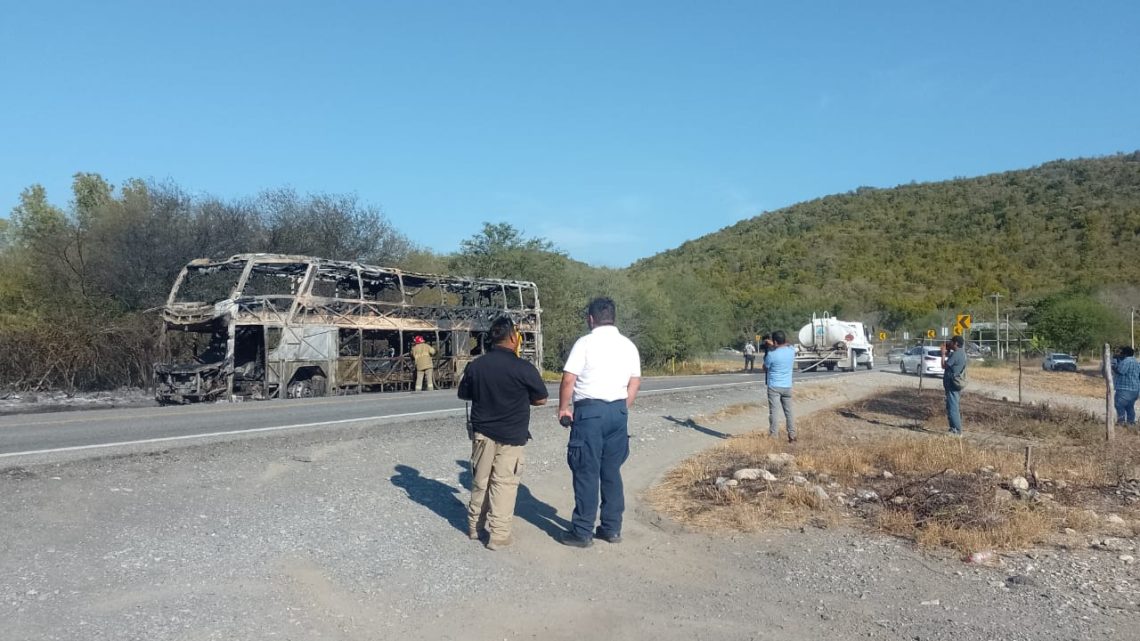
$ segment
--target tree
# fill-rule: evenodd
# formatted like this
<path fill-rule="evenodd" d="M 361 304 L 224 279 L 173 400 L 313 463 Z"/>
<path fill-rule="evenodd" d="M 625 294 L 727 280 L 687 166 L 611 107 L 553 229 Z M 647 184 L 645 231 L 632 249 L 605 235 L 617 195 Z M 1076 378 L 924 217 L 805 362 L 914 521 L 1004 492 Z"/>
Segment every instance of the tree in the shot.
<path fill-rule="evenodd" d="M 530 281 L 536 283 L 543 312 L 544 367 L 559 370 L 573 343 L 583 330 L 583 311 L 591 297 L 609 292 L 603 282 L 606 272 L 572 260 L 556 249 L 550 241 L 540 238 L 528 238 L 508 223 L 484 223 L 482 231 L 460 243 L 461 251 L 449 260 L 450 272 L 470 277 L 483 277 Z"/>
<path fill-rule="evenodd" d="M 278 189 L 262 193 L 254 205 L 260 211 L 266 234 L 265 252 L 307 254 L 326 258 L 392 265 L 401 262 L 413 248 L 412 243 L 402 234 L 397 231 L 378 208 L 361 204 L 355 195 L 318 194 L 301 197 L 293 189 Z"/>
<path fill-rule="evenodd" d="M 482 230 L 478 233 L 460 243 L 460 253 L 469 256 L 485 256 L 494 255 L 509 250 L 526 250 L 551 252 L 555 251 L 553 243 L 548 240 L 536 237 L 528 239 L 523 237 L 522 232 L 506 222 L 498 223 L 484 222 Z"/>
<path fill-rule="evenodd" d="M 519 266 L 527 262 L 526 257 L 546 253 L 564 254 L 556 250 L 552 242 L 542 238 L 525 238 L 522 232 L 508 223 L 496 223 L 484 222 L 481 231 L 460 242 L 460 251 L 452 258 L 451 265 L 452 269 L 473 277 L 519 278 L 527 280 L 533 279 L 517 275 Z"/>
<path fill-rule="evenodd" d="M 70 297 L 88 298 L 89 293 L 87 267 L 84 256 L 85 230 L 63 211 L 48 202 L 46 191 L 41 185 L 34 185 L 21 192 L 19 204 L 12 211 L 11 221 L 16 246 L 23 251 L 23 265 L 32 280 L 42 285 L 42 291 L 51 294 L 47 297 L 71 305 Z"/>
<path fill-rule="evenodd" d="M 1108 307 L 1086 294 L 1062 294 L 1038 303 L 1030 320 L 1035 331 L 1039 333 L 1047 344 L 1066 351 L 1077 353 L 1094 351 L 1105 342 L 1126 342 L 1128 330 L 1123 320 Z"/>

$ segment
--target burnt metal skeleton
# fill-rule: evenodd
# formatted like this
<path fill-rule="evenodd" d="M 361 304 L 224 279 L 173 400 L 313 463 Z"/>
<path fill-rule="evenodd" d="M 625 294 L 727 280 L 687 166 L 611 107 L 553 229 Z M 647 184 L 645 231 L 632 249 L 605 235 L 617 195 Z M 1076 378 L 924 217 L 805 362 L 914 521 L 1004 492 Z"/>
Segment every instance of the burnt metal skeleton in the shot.
<path fill-rule="evenodd" d="M 454 387 L 468 362 L 489 347 L 487 333 L 494 318 L 509 313 L 524 337 L 520 355 L 540 368 L 542 359 L 541 313 L 536 285 L 530 282 L 423 274 L 376 266 L 304 256 L 269 254 L 240 254 L 227 259 L 196 259 L 181 269 L 163 309 L 162 361 L 154 365 L 157 401 L 163 404 L 334 395 L 411 389 L 416 375 L 410 353 L 415 336 L 420 335 L 435 347 L 436 385 Z"/>

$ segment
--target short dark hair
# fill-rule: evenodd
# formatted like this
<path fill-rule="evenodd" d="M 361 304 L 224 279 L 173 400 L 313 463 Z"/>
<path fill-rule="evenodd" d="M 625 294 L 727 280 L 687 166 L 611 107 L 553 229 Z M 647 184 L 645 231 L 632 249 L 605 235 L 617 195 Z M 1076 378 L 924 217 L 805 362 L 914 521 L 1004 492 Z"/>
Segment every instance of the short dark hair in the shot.
<path fill-rule="evenodd" d="M 515 322 L 510 316 L 504 315 L 495 319 L 492 324 L 490 330 L 490 336 L 493 344 L 498 344 L 503 342 L 512 336 L 515 331 Z"/>
<path fill-rule="evenodd" d="M 1135 350 L 1129 346 L 1125 346 L 1121 348 L 1121 354 L 1125 357 L 1130 357 L 1134 356 Z"/>
<path fill-rule="evenodd" d="M 616 309 L 614 301 L 608 297 L 597 297 L 590 302 L 587 311 L 588 315 L 592 317 L 596 325 L 613 325 L 616 321 Z"/>
<path fill-rule="evenodd" d="M 964 338 L 960 335 L 956 335 L 951 338 L 951 342 L 958 347 L 964 347 Z"/>
<path fill-rule="evenodd" d="M 771 333 L 771 338 L 774 343 L 778 345 L 782 345 L 786 344 L 787 340 L 785 332 L 782 330 L 777 330 Z"/>

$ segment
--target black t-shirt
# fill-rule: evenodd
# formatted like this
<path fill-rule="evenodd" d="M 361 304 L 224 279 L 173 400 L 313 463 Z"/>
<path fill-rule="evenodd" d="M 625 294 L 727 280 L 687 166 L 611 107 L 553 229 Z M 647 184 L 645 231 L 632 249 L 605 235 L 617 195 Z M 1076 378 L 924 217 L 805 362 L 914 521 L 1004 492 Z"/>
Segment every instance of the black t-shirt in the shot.
<path fill-rule="evenodd" d="M 482 356 L 471 362 L 466 368 L 458 388 L 459 399 L 472 401 L 471 420 L 474 430 L 498 442 L 510 445 L 525 445 L 530 438 L 529 423 L 531 402 L 547 398 L 548 393 L 537 369 L 508 349 L 496 345 Z"/>

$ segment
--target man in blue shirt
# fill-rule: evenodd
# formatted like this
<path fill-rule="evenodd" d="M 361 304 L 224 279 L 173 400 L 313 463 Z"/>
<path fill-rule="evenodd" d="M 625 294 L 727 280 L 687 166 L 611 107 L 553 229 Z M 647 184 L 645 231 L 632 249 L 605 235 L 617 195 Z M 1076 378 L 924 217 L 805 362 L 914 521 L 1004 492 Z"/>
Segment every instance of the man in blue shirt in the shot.
<path fill-rule="evenodd" d="M 796 442 L 796 436 L 792 405 L 792 383 L 795 353 L 795 349 L 787 343 L 786 334 L 780 329 L 770 335 L 774 346 L 765 354 L 763 364 L 766 375 L 767 394 L 769 407 L 769 436 L 773 438 L 779 436 L 777 406 L 782 407 L 785 420 L 788 442 Z"/>
<path fill-rule="evenodd" d="M 1122 347 L 1121 356 L 1114 365 L 1115 381 L 1115 392 L 1114 403 L 1118 422 L 1125 422 L 1132 427 L 1136 426 L 1135 404 L 1140 393 L 1140 364 L 1134 356 L 1135 352 L 1131 347 Z"/>

